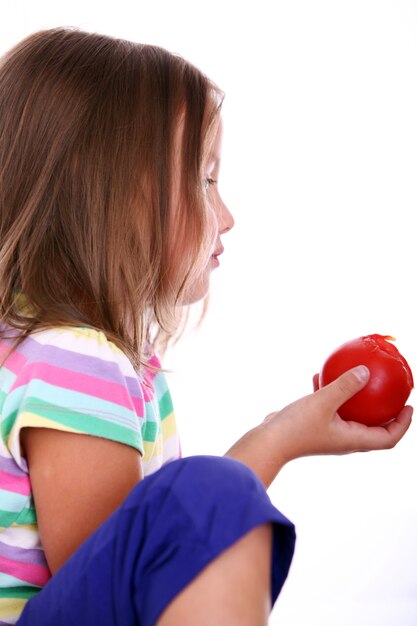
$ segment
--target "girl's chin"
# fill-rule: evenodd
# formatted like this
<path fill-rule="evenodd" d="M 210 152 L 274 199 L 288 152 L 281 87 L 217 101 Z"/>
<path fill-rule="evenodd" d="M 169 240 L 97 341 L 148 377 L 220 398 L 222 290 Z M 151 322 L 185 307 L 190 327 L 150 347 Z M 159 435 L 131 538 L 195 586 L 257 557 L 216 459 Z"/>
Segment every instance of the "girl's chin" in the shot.
<path fill-rule="evenodd" d="M 209 274 L 203 278 L 205 279 L 200 279 L 197 283 L 193 285 L 184 293 L 182 295 L 179 303 L 184 306 L 190 305 L 198 302 L 206 298 L 209 292 Z"/>

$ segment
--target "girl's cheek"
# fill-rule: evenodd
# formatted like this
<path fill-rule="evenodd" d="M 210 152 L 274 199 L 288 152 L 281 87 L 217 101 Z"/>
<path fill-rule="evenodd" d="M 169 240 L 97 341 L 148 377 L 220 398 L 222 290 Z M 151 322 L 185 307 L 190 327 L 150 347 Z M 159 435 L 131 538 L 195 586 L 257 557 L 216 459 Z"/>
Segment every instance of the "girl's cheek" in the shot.
<path fill-rule="evenodd" d="M 218 222 L 218 218 L 216 213 L 214 209 L 212 207 L 210 211 L 211 229 L 211 238 L 214 244 L 217 238 L 219 230 Z"/>

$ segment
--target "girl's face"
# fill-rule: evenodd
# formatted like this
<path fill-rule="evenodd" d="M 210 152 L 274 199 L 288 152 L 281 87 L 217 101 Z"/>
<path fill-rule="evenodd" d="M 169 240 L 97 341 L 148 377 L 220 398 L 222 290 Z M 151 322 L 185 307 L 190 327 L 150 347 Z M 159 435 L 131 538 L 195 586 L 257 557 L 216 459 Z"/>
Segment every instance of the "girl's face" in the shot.
<path fill-rule="evenodd" d="M 211 272 L 220 264 L 219 257 L 222 253 L 224 249 L 221 239 L 221 236 L 230 230 L 234 224 L 234 220 L 232 215 L 224 203 L 220 195 L 218 185 L 218 181 L 220 166 L 222 135 L 222 122 L 220 121 L 212 147 L 203 169 L 203 179 L 202 183 L 206 194 L 208 207 L 212 221 L 213 243 L 212 250 L 205 267 L 201 273 L 184 295 L 182 301 L 183 304 L 191 304 L 205 297 L 208 292 Z"/>

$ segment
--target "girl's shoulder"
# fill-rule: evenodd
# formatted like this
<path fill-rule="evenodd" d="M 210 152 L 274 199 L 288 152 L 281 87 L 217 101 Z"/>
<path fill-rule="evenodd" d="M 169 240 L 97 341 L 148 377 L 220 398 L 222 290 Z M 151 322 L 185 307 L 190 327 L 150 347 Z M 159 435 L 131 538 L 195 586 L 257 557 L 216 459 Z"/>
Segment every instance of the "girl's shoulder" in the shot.
<path fill-rule="evenodd" d="M 90 327 L 61 326 L 63 327 L 54 327 L 35 332 L 30 335 L 30 340 L 40 346 L 53 346 L 59 349 L 65 349 L 82 354 L 95 355 L 103 357 L 107 356 L 116 359 L 125 357 L 124 353 L 120 349 L 117 345 L 107 338 L 104 332 Z"/>
<path fill-rule="evenodd" d="M 126 376 L 135 376 L 134 368 L 126 354 L 100 330 L 89 327 L 62 326 L 45 329 L 34 332 L 24 339 L 17 348 L 17 352 L 27 361 L 43 361 L 66 362 L 83 361 L 93 363 L 113 364 L 117 365 L 119 370 Z M 10 340 L 2 340 L 4 347 Z"/>

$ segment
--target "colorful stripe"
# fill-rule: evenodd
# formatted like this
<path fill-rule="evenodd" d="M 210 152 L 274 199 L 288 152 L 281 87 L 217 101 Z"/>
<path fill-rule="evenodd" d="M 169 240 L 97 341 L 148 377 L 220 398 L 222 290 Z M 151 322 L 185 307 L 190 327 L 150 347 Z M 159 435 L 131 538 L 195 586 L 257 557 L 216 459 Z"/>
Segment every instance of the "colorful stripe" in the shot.
<path fill-rule="evenodd" d="M 77 389 L 78 393 L 90 395 L 93 388 L 94 390 L 94 397 L 123 406 L 130 409 L 131 405 L 130 399 L 126 392 L 126 388 L 125 384 L 120 384 L 106 380 L 104 380 L 97 376 L 93 376 L 67 369 L 61 368 L 44 363 L 36 363 L 26 367 L 10 391 L 17 387 L 25 386 L 34 380 L 44 381 L 48 384 L 62 389 L 69 390 Z"/>
<path fill-rule="evenodd" d="M 97 414 L 107 414 L 113 418 L 117 417 L 122 421 L 130 425 L 131 428 L 136 426 L 138 417 L 142 417 L 134 413 L 132 404 L 125 398 L 124 406 L 120 403 L 118 403 L 119 397 L 115 399 L 105 399 L 100 396 L 100 390 L 94 397 L 91 393 L 92 390 L 96 391 L 93 383 L 90 388 L 90 394 L 77 388 L 71 389 L 54 384 L 47 381 L 43 381 L 37 378 L 30 381 L 25 390 L 25 397 L 21 399 L 22 393 L 22 387 L 16 387 L 9 395 L 9 399 L 4 403 L 3 412 L 9 411 L 9 406 L 14 409 L 14 405 L 18 404 L 19 408 L 23 404 L 24 406 L 47 407 L 62 407 L 64 411 L 66 408 L 91 412 L 92 415 Z"/>
<path fill-rule="evenodd" d="M 0 542 L 0 556 L 4 557 L 8 559 L 15 559 L 20 562 L 23 562 L 44 567 L 47 567 L 47 564 L 43 550 L 30 549 L 26 549 L 9 545 L 2 542 Z"/>
<path fill-rule="evenodd" d="M 7 360 L 7 370 L 13 374 L 17 375 L 21 371 L 25 364 L 26 364 L 27 360 L 24 356 L 20 351 L 13 351 Z M 4 343 L 0 342 L 0 353 L 7 350 L 9 346 Z"/>
<path fill-rule="evenodd" d="M 15 461 L 11 457 L 9 458 L 0 455 L 0 470 L 11 475 L 18 476 L 26 476 L 26 473 L 22 471 L 19 467 L 16 466 Z"/>
<path fill-rule="evenodd" d="M 159 408 L 162 420 L 171 415 L 172 415 L 173 411 L 173 406 L 171 396 L 169 392 L 170 391 L 166 391 L 159 401 Z"/>
<path fill-rule="evenodd" d="M 2 504 L 2 509 L 10 513 L 16 518 L 16 515 L 20 513 L 23 507 L 27 504 L 28 500 L 28 496 L 9 491 L 1 484 L 0 495 L 0 501 Z"/>
<path fill-rule="evenodd" d="M 34 334 L 24 340 L 17 350 L 10 354 L 0 372 L 0 626 L 14 624 L 28 599 L 39 591 L 51 577 L 40 541 L 26 460 L 22 456 L 20 441 L 21 429 L 27 427 L 47 428 L 102 437 L 132 446 L 141 453 L 144 475 L 152 473 L 168 462 L 181 456 L 172 402 L 166 380 L 156 356 L 152 356 L 143 372 L 137 375 L 132 365 L 122 351 L 105 337 L 104 333 L 86 328 L 54 328 Z M 0 341 L 0 352 L 5 353 L 9 348 L 10 340 Z"/>
<path fill-rule="evenodd" d="M 3 597 L 10 598 L 12 593 L 8 590 L 15 588 L 20 588 L 16 586 L 23 584 L 22 583 L 21 579 L 16 578 L 13 576 L 0 572 L 0 598 Z"/>
<path fill-rule="evenodd" d="M 27 496 L 30 494 L 31 490 L 29 479 L 27 476 L 19 476 L 10 474 L 0 470 L 0 484 L 3 490 Z"/>
<path fill-rule="evenodd" d="M 0 603 L 5 599 L 3 598 L 24 599 L 28 599 L 32 597 L 39 591 L 30 587 L 17 587 L 19 586 L 14 587 L 10 586 L 7 590 L 0 588 Z"/>
<path fill-rule="evenodd" d="M 0 626 L 14 624 L 17 620 L 16 615 L 18 616 L 22 611 L 27 600 L 26 598 L 10 598 L 0 599 Z"/>
<path fill-rule="evenodd" d="M 141 451 L 140 440 L 139 434 L 133 435 L 132 431 L 116 422 L 112 422 L 109 414 L 102 414 L 96 417 L 88 413 L 83 413 L 65 408 L 43 405 L 45 404 L 41 404 L 37 407 L 32 405 L 32 411 L 23 411 L 10 434 L 10 439 L 16 440 L 18 433 L 23 427 L 30 426 L 52 428 L 83 434 L 90 434 L 109 439 L 130 445 Z M 49 417 L 40 415 L 42 413 L 49 413 Z M 13 447 L 13 440 L 9 445 Z"/>
<path fill-rule="evenodd" d="M 49 571 L 46 567 L 42 567 L 35 564 L 21 562 L 16 559 L 8 559 L 0 556 L 0 567 L 1 571 L 18 579 L 20 578 L 29 584 L 41 587 L 44 586 L 51 576 Z"/>

